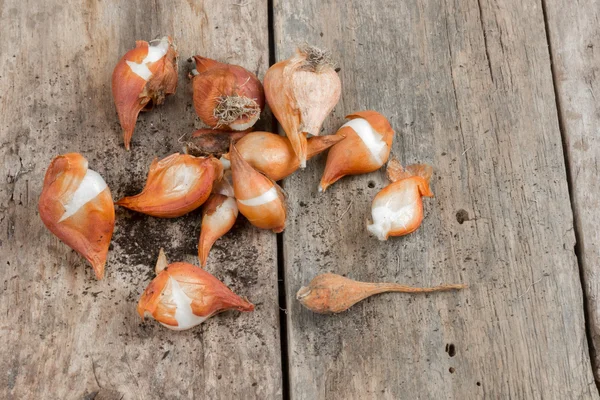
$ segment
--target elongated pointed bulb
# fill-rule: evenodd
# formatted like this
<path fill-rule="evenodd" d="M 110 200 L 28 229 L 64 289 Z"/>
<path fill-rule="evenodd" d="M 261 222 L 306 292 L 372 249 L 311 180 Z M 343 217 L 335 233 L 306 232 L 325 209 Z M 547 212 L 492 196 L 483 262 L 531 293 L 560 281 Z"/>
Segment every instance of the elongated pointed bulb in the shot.
<path fill-rule="evenodd" d="M 232 174 L 233 188 L 239 211 L 249 220 L 251 224 L 259 228 L 271 230 L 276 233 L 281 232 L 285 228 L 286 212 L 286 207 L 283 193 L 278 185 L 274 182 L 254 169 L 245 161 L 237 150 L 236 146 L 232 145 L 230 151 L 230 157 Z"/>
<path fill-rule="evenodd" d="M 234 225 L 238 215 L 238 210 L 237 203 L 234 197 L 233 189 L 230 183 L 231 177 L 231 172 L 227 171 L 224 175 L 223 179 L 213 187 L 213 192 L 207 201 L 202 205 L 202 213 L 201 232 L 198 245 L 198 257 L 202 266 L 206 265 L 210 250 L 215 242 L 229 231 Z"/>
<path fill-rule="evenodd" d="M 115 222 L 114 206 L 110 191 L 104 179 L 96 172 L 88 168 L 88 162 L 83 156 L 77 153 L 71 153 L 55 157 L 48 168 L 38 206 L 40 216 L 46 227 L 62 241 L 87 259 L 93 268 L 97 279 L 103 279 L 106 260 Z"/>
<path fill-rule="evenodd" d="M 169 156 L 159 161 L 155 159 L 151 164 L 145 187 L 140 194 L 120 199 L 116 204 L 129 209 L 156 217 L 169 218 L 179 217 L 201 206 L 208 198 L 212 190 L 213 183 L 221 179 L 222 175 L 222 164 L 212 156 L 206 158 L 177 153 Z"/>
<path fill-rule="evenodd" d="M 129 150 L 139 111 L 152 109 L 153 106 L 162 104 L 167 96 L 175 93 L 177 85 L 177 59 L 178 55 L 172 40 L 169 36 L 151 42 L 137 41 L 135 48 L 127 52 L 118 62 L 113 72 L 112 79 L 112 92 L 120 123 L 123 130 L 125 148 Z"/>

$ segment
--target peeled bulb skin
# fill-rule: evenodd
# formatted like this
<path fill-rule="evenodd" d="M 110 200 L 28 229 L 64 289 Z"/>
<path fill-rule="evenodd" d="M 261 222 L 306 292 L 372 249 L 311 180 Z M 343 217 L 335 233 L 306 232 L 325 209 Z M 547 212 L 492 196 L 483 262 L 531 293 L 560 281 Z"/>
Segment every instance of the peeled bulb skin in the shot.
<path fill-rule="evenodd" d="M 236 146 L 232 144 L 230 151 L 230 157 L 232 174 L 233 188 L 239 211 L 249 220 L 251 224 L 259 228 L 272 230 L 273 232 L 278 233 L 284 230 L 286 217 L 286 207 L 283 194 L 278 185 L 271 180 L 252 168 L 242 157 L 237 150 Z"/>
<path fill-rule="evenodd" d="M 361 111 L 346 116 L 350 121 L 345 124 L 336 133 L 347 137 L 344 140 L 334 145 L 329 151 L 325 169 L 320 185 L 319 190 L 324 191 L 332 184 L 344 176 L 362 174 L 375 171 L 383 166 L 387 162 L 390 153 L 394 135 L 392 127 L 384 116 L 374 111 Z"/>
<path fill-rule="evenodd" d="M 205 267 L 210 250 L 215 242 L 229 231 L 235 224 L 238 214 L 237 202 L 233 196 L 233 189 L 228 181 L 228 174 L 225 174 L 222 180 L 213 188 L 213 192 L 207 201 L 202 205 L 202 215 L 201 232 L 198 245 L 198 255 L 200 264 Z"/>
<path fill-rule="evenodd" d="M 338 102 L 341 94 L 341 81 L 329 59 L 329 54 L 312 46 L 301 46 L 293 57 L 275 64 L 267 70 L 264 79 L 264 88 L 267 101 L 290 141 L 291 146 L 299 160 L 300 168 L 305 168 L 308 157 L 307 152 L 307 136 L 318 136 L 324 121 Z"/>
<path fill-rule="evenodd" d="M 151 165 L 146 184 L 142 192 L 138 195 L 122 198 L 116 204 L 132 210 L 156 217 L 167 218 L 173 218 L 181 216 L 201 206 L 208 198 L 212 190 L 213 183 L 221 179 L 222 175 L 222 164 L 216 159 L 212 157 L 204 158 L 175 153 L 159 161 L 155 159 Z"/>
<path fill-rule="evenodd" d="M 406 171 L 399 172 L 397 176 L 389 176 L 395 181 L 380 191 L 373 200 L 371 208 L 373 223 L 367 225 L 368 231 L 380 240 L 384 241 L 390 236 L 402 236 L 412 233 L 420 226 L 423 219 L 423 211 L 422 196 L 430 197 L 434 196 L 429 186 L 429 182 L 431 175 L 431 167 L 424 165 L 413 165 L 407 167 Z"/>
<path fill-rule="evenodd" d="M 142 318 L 150 316 L 166 327 L 173 330 L 186 330 L 198 325 L 217 313 L 232 309 L 249 312 L 254 310 L 254 305 L 236 295 L 220 281 L 211 274 L 200 268 L 188 263 L 178 262 L 169 265 L 161 271 L 147 287 L 139 300 L 137 308 L 138 313 Z"/>
<path fill-rule="evenodd" d="M 366 298 L 376 294 L 388 292 L 421 293 L 427 293 L 439 291 L 459 290 L 467 287 L 467 285 L 459 284 L 442 285 L 428 288 L 419 288 L 393 283 L 369 283 L 356 281 L 336 274 L 326 273 L 317 276 L 311 281 L 307 287 L 302 287 L 297 293 L 296 298 L 300 301 L 303 306 L 316 313 L 325 314 L 339 313 L 344 311 Z"/>
<path fill-rule="evenodd" d="M 177 52 L 170 37 L 165 37 L 151 42 L 136 41 L 136 48 L 129 51 L 120 59 L 113 72 L 112 79 L 112 89 L 113 97 L 124 134 L 124 147 L 129 151 L 131 138 L 133 134 L 139 112 L 146 109 L 150 109 L 155 105 L 161 105 L 164 101 L 165 97 L 175 93 L 177 85 Z"/>
<path fill-rule="evenodd" d="M 46 227 L 62 241 L 87 259 L 93 268 L 97 279 L 103 279 L 108 250 L 114 227 L 115 219 L 114 206 L 110 191 L 105 182 L 99 174 L 88 168 L 88 162 L 83 156 L 77 153 L 69 153 L 53 159 L 46 173 L 44 184 L 38 207 L 41 218 Z"/>
<path fill-rule="evenodd" d="M 283 179 L 290 175 L 300 167 L 300 163 L 291 146 L 289 139 L 273 133 L 256 131 L 249 133 L 236 142 L 236 147 L 242 156 L 252 167 L 261 172 L 274 181 L 278 181 Z M 309 138 L 307 142 L 307 159 L 311 158 L 344 139 L 342 135 L 330 135 L 326 136 L 317 136 Z"/>
<path fill-rule="evenodd" d="M 255 75 L 240 66 L 227 64 L 199 56 L 194 56 L 196 67 L 192 74 L 193 98 L 195 111 L 202 121 L 213 128 L 226 129 L 237 131 L 243 131 L 253 126 L 258 120 L 265 103 L 263 86 Z"/>

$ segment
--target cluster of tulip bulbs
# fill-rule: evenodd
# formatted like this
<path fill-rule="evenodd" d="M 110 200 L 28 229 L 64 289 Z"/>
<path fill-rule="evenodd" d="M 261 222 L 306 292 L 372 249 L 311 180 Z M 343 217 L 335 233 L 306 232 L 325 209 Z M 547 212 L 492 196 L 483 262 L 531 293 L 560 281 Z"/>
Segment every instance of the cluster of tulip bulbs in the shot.
<path fill-rule="evenodd" d="M 212 244 L 232 228 L 240 212 L 256 228 L 282 232 L 286 224 L 286 199 L 277 182 L 305 166 L 308 159 L 328 149 L 326 166 L 318 190 L 323 191 L 342 177 L 376 171 L 389 161 L 394 132 L 387 119 L 376 111 L 358 111 L 347 116 L 348 121 L 333 135 L 320 136 L 322 124 L 340 99 L 341 83 L 327 53 L 312 46 L 300 46 L 293 57 L 273 65 L 265 74 L 264 87 L 256 76 L 242 67 L 195 56 L 195 67 L 190 74 L 195 112 L 208 127 L 192 134 L 197 138 L 219 138 L 227 147 L 218 154 L 193 155 L 176 153 L 151 163 L 144 189 L 139 194 L 118 200 L 116 204 L 134 211 L 161 218 L 177 218 L 202 206 L 202 219 L 198 250 L 199 264 L 205 267 Z M 54 157 L 47 170 L 39 203 L 40 216 L 47 228 L 61 240 L 88 260 L 98 279 L 102 279 L 115 220 L 114 205 L 110 190 L 102 177 L 88 166 L 88 162 L 80 153 L 70 153 Z M 138 312 L 143 317 L 150 316 L 168 328 L 179 330 L 191 328 L 217 313 L 229 309 L 252 311 L 254 306 L 228 289 L 223 283 L 203 269 L 184 262 L 168 264 L 162 251 L 156 266 L 157 275 L 145 290 L 138 304 Z M 166 97 L 176 92 L 177 85 L 178 53 L 170 36 L 149 42 L 140 41 L 120 59 L 113 72 L 112 91 L 120 123 L 123 130 L 125 148 L 129 150 L 138 114 L 164 102 Z M 394 159 L 388 163 L 388 175 L 392 183 L 377 194 L 372 203 L 372 222 L 365 228 L 380 240 L 407 234 L 417 229 L 423 218 L 422 196 L 433 196 L 428 184 L 433 170 L 428 165 L 412 165 L 404 168 Z M 251 130 L 266 105 L 267 103 L 287 136 Z"/>

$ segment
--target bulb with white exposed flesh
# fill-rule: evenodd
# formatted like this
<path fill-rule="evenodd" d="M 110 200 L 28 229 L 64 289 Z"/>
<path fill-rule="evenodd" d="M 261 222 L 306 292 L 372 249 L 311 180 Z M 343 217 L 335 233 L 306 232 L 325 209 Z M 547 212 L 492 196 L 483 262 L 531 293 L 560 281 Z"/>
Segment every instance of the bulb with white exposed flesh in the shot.
<path fill-rule="evenodd" d="M 143 41 L 136 41 L 136 47 L 125 54 L 116 65 L 112 77 L 112 91 L 121 126 L 124 133 L 124 146 L 129 150 L 139 111 L 152 109 L 154 105 L 161 105 L 167 96 L 175 93 L 177 85 L 177 59 L 178 55 L 171 37 L 165 37 L 149 42 Z"/>
<path fill-rule="evenodd" d="M 229 231 L 234 225 L 238 215 L 238 209 L 231 183 L 231 171 L 227 171 L 224 175 L 222 180 L 213 186 L 213 192 L 207 201 L 202 205 L 202 213 L 201 232 L 198 245 L 198 257 L 202 266 L 206 265 L 210 250 L 215 242 Z"/>
<path fill-rule="evenodd" d="M 54 157 L 46 173 L 43 187 L 38 206 L 41 218 L 46 227 L 62 241 L 87 259 L 93 268 L 97 279 L 103 279 L 108 250 L 114 227 L 115 217 L 114 206 L 110 191 L 104 179 L 96 172 L 88 168 L 88 161 L 79 153 L 70 153 Z"/>
<path fill-rule="evenodd" d="M 368 231 L 380 240 L 384 241 L 390 236 L 402 236 L 413 232 L 420 226 L 423 219 L 423 208 L 422 197 L 433 197 L 429 184 L 432 173 L 432 167 L 424 164 L 409 165 L 404 170 L 397 160 L 393 159 L 388 165 L 388 176 L 392 183 L 379 192 L 373 200 L 371 209 L 373 222 L 367 225 Z"/>
<path fill-rule="evenodd" d="M 230 158 L 232 174 L 233 188 L 239 211 L 249 220 L 252 225 L 262 229 L 269 229 L 276 233 L 282 232 L 285 228 L 286 216 L 286 208 L 284 195 L 280 187 L 273 181 L 251 167 L 242 157 L 235 145 L 232 144 L 230 148 Z"/>
<path fill-rule="evenodd" d="M 345 136 L 345 139 L 331 147 L 328 154 L 325 170 L 321 180 L 319 191 L 324 191 L 333 183 L 345 176 L 362 174 L 375 171 L 384 165 L 388 160 L 392 145 L 394 132 L 387 119 L 379 113 L 374 111 L 359 111 L 345 117 L 350 120 L 339 129 L 337 134 Z"/>
<path fill-rule="evenodd" d="M 166 327 L 173 330 L 184 330 L 189 329 L 202 323 L 215 314 L 232 309 L 240 311 L 249 312 L 254 310 L 254 305 L 233 293 L 230 289 L 215 277 L 206 271 L 191 264 L 179 262 L 168 265 L 162 250 L 156 268 L 157 275 L 150 283 L 140 298 L 137 308 L 138 313 L 142 318 L 151 317 Z"/>
<path fill-rule="evenodd" d="M 195 157 L 190 155 L 175 153 L 159 161 L 155 159 L 151 164 L 145 187 L 140 194 L 120 199 L 116 204 L 126 208 L 152 216 L 164 218 L 173 218 L 181 216 L 201 206 L 208 198 L 212 190 L 214 182 L 222 179 L 223 167 L 220 161 L 213 157 Z"/>

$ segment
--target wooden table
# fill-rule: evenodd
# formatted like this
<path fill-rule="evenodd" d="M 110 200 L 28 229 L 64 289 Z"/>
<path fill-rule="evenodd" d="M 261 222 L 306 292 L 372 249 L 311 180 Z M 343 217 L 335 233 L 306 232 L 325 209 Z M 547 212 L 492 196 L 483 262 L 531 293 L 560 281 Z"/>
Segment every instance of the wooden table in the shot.
<path fill-rule="evenodd" d="M 600 110 L 595 96 L 600 90 L 600 8 L 595 0 L 454 0 L 364 1 L 275 0 L 146 2 L 142 1 L 4 0 L 0 4 L 0 175 L 5 182 L 0 186 L 0 399 L 12 399 L 558 399 L 599 398 L 593 375 L 599 376 L 600 317 L 599 142 Z M 349 112 L 371 108 L 387 115 L 396 131 L 393 153 L 404 163 L 427 162 L 435 166 L 434 198 L 425 202 L 426 216 L 421 229 L 409 236 L 378 243 L 364 228 L 372 198 L 387 182 L 383 171 L 341 180 L 322 195 L 316 191 L 325 160 L 322 156 L 282 183 L 288 195 L 288 227 L 281 236 L 255 229 L 243 220 L 213 248 L 207 269 L 257 305 L 255 313 L 225 313 L 188 332 L 172 332 L 152 322 L 142 323 L 134 310 L 137 299 L 153 275 L 153 264 L 161 246 L 172 261 L 196 262 L 199 211 L 175 220 L 160 220 L 117 208 L 117 224 L 104 280 L 96 281 L 87 263 L 44 229 L 36 209 L 44 172 L 54 155 L 80 151 L 106 180 L 115 199 L 141 191 L 150 161 L 181 150 L 180 137 L 201 126 L 192 109 L 187 57 L 197 54 L 244 66 L 262 77 L 270 64 L 290 56 L 296 44 L 306 41 L 331 50 L 338 61 L 343 88 L 342 99 L 324 126 L 324 133 L 334 132 Z M 124 150 L 109 82 L 115 62 L 139 39 L 151 39 L 164 34 L 174 36 L 181 56 L 178 92 L 161 107 L 139 118 L 130 153 Z M 322 317 L 303 309 L 294 297 L 298 288 L 320 272 L 334 272 L 364 281 L 394 281 L 415 285 L 463 282 L 471 285 L 467 291 L 417 296 L 390 294 L 370 298 L 343 314 Z M 276 129 L 268 113 L 261 123 L 262 129 Z"/>

